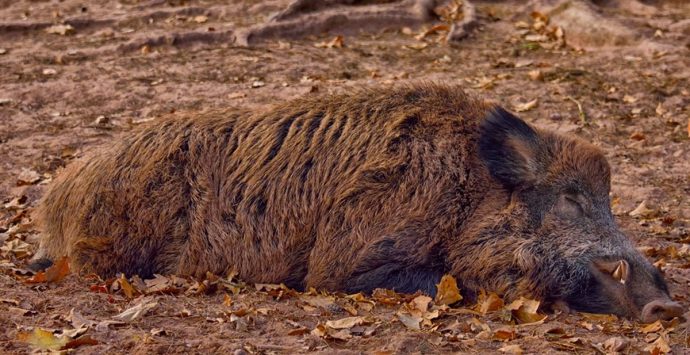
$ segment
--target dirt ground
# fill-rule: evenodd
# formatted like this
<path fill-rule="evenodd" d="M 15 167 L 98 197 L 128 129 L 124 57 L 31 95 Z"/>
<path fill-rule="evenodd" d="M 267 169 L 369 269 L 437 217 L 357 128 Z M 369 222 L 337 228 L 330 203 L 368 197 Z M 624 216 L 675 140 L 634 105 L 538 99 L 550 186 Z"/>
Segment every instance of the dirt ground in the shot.
<path fill-rule="evenodd" d="M 440 35 L 415 28 L 345 35 L 340 42 L 331 34 L 296 40 L 271 40 L 249 48 L 233 44 L 236 30 L 261 23 L 290 2 L 286 0 L 200 1 L 0 1 L 0 280 L 0 353 L 26 353 L 42 347 L 28 335 L 32 326 L 72 338 L 81 337 L 83 344 L 70 351 L 89 353 L 339 353 L 438 353 L 449 352 L 602 353 L 620 351 L 624 353 L 690 353 L 689 325 L 683 318 L 650 326 L 605 316 L 552 314 L 533 324 L 515 324 L 514 312 L 503 308 L 484 314 L 471 305 L 449 308 L 434 306 L 422 315 L 438 312 L 416 330 L 404 323 L 412 296 L 377 295 L 373 300 L 315 293 L 302 295 L 285 290 L 230 282 L 171 279 L 134 283 L 134 293 L 123 283 L 72 274 L 60 282 L 28 283 L 24 268 L 39 236 L 31 220 L 31 211 L 47 185 L 60 168 L 96 145 L 113 140 L 142 123 L 163 115 L 240 106 L 259 110 L 291 97 L 349 90 L 368 85 L 394 85 L 418 79 L 464 84 L 469 92 L 500 102 L 537 126 L 581 137 L 603 148 L 613 168 L 613 208 L 620 224 L 667 276 L 674 300 L 690 307 L 690 53 L 690 8 L 679 1 L 653 2 L 654 7 L 605 7 L 600 10 L 635 34 L 628 43 L 599 43 L 581 34 L 572 36 L 540 28 L 522 2 L 476 2 L 479 25 L 467 38 L 453 44 L 443 43 Z M 120 312 L 137 305 L 144 310 L 132 319 L 108 324 Z"/>

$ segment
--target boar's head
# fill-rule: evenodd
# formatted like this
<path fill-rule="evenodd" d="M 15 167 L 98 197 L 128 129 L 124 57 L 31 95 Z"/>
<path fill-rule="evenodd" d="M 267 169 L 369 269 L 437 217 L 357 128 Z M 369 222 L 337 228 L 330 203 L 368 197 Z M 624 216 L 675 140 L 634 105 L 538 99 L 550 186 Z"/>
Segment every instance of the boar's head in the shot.
<path fill-rule="evenodd" d="M 478 148 L 480 157 L 509 201 L 506 208 L 495 217 L 491 228 L 493 234 L 511 240 L 507 251 L 511 258 L 508 270 L 514 270 L 516 275 L 510 287 L 516 292 L 526 293 L 552 304 L 561 304 L 578 311 L 615 314 L 639 319 L 647 322 L 679 316 L 682 312 L 681 306 L 670 299 L 668 288 L 659 270 L 644 257 L 618 228 L 610 208 L 610 168 L 604 156 L 599 150 L 585 142 L 534 129 L 518 118 L 500 108 L 495 108 L 482 123 Z"/>

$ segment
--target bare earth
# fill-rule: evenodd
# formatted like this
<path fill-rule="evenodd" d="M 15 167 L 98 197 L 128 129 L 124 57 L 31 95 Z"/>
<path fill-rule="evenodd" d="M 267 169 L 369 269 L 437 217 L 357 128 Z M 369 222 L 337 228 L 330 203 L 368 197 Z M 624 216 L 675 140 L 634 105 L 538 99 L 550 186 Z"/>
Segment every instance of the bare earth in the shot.
<path fill-rule="evenodd" d="M 613 167 L 613 208 L 623 228 L 665 273 L 675 300 L 690 307 L 690 53 L 690 7 L 674 0 L 656 8 L 606 8 L 602 10 L 635 32 L 635 40 L 625 44 L 572 45 L 565 30 L 566 47 L 552 33 L 546 38 L 528 36 L 541 34 L 523 5 L 476 1 L 479 25 L 468 38 L 449 46 L 438 33 L 415 39 L 424 29 L 392 30 L 343 36 L 344 47 L 332 34 L 298 40 L 271 40 L 251 48 L 234 45 L 235 31 L 261 22 L 288 4 L 289 0 L 201 1 L 0 1 L 0 256 L 0 353 L 26 353 L 42 347 L 26 343 L 31 327 L 96 340 L 72 350 L 87 353 L 296 353 L 316 351 L 324 353 L 380 353 L 498 352 L 555 353 L 561 352 L 690 353 L 689 325 L 685 319 L 649 326 L 622 319 L 556 313 L 535 324 L 516 324 L 516 316 L 504 308 L 483 315 L 470 304 L 448 309 L 435 306 L 426 313 L 440 312 L 415 330 L 405 325 L 413 296 L 400 299 L 375 298 L 372 303 L 339 295 L 300 295 L 284 290 L 207 280 L 205 286 L 190 280 L 174 280 L 138 289 L 148 295 L 130 295 L 119 284 L 73 273 L 60 282 L 29 284 L 23 269 L 39 236 L 31 221 L 31 212 L 47 184 L 60 168 L 96 145 L 114 140 L 140 123 L 165 115 L 232 107 L 262 109 L 276 102 L 304 95 L 344 91 L 367 85 L 393 85 L 416 80 L 434 80 L 465 84 L 469 92 L 497 101 L 536 125 L 581 137 L 603 148 Z M 125 324 L 102 323 L 134 305 L 148 305 L 152 308 Z M 349 324 L 326 323 L 348 317 L 358 317 Z M 68 19 L 72 29 L 51 27 Z"/>

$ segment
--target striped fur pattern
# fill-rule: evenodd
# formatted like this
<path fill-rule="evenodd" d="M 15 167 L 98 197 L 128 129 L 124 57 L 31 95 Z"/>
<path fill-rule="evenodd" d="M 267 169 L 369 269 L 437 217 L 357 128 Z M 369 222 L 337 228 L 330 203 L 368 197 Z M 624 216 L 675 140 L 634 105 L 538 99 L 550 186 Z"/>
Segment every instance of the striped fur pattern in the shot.
<path fill-rule="evenodd" d="M 177 274 L 201 276 L 208 271 L 223 275 L 235 269 L 245 281 L 280 283 L 299 289 L 313 287 L 353 292 L 385 287 L 408 293 L 420 290 L 433 294 L 440 276 L 450 271 L 458 280 L 469 299 L 482 288 L 509 296 L 526 295 L 549 301 L 566 300 L 592 279 L 591 260 L 623 258 L 650 276 L 639 280 L 653 290 L 632 300 L 633 307 L 615 306 L 623 301 L 604 292 L 598 301 L 614 312 L 633 316 L 650 298 L 668 296 L 663 281 L 614 224 L 608 204 L 609 167 L 599 150 L 583 142 L 534 129 L 502 109 L 464 94 L 460 88 L 426 84 L 393 89 L 369 89 L 343 95 L 327 95 L 290 101 L 263 112 L 226 111 L 166 119 L 142 128 L 68 166 L 47 192 L 37 212 L 44 234 L 38 257 L 52 259 L 68 254 L 76 267 L 106 276 L 121 272 L 128 275 Z M 562 200 L 566 193 L 583 200 L 578 207 Z"/>

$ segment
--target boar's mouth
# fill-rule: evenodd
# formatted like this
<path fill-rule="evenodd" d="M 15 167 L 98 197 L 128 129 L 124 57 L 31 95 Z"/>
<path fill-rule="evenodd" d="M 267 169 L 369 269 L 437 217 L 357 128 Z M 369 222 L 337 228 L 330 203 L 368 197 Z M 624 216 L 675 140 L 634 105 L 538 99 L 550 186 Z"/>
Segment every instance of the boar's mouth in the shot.
<path fill-rule="evenodd" d="M 617 260 L 597 260 L 590 263 L 588 275 L 579 288 L 565 299 L 567 305 L 574 310 L 582 312 L 615 314 L 620 316 L 637 319 L 645 323 L 649 323 L 659 320 L 669 320 L 683 315 L 683 307 L 670 299 L 667 287 L 658 270 L 652 266 L 642 265 L 636 262 L 630 263 L 624 259 Z"/>

